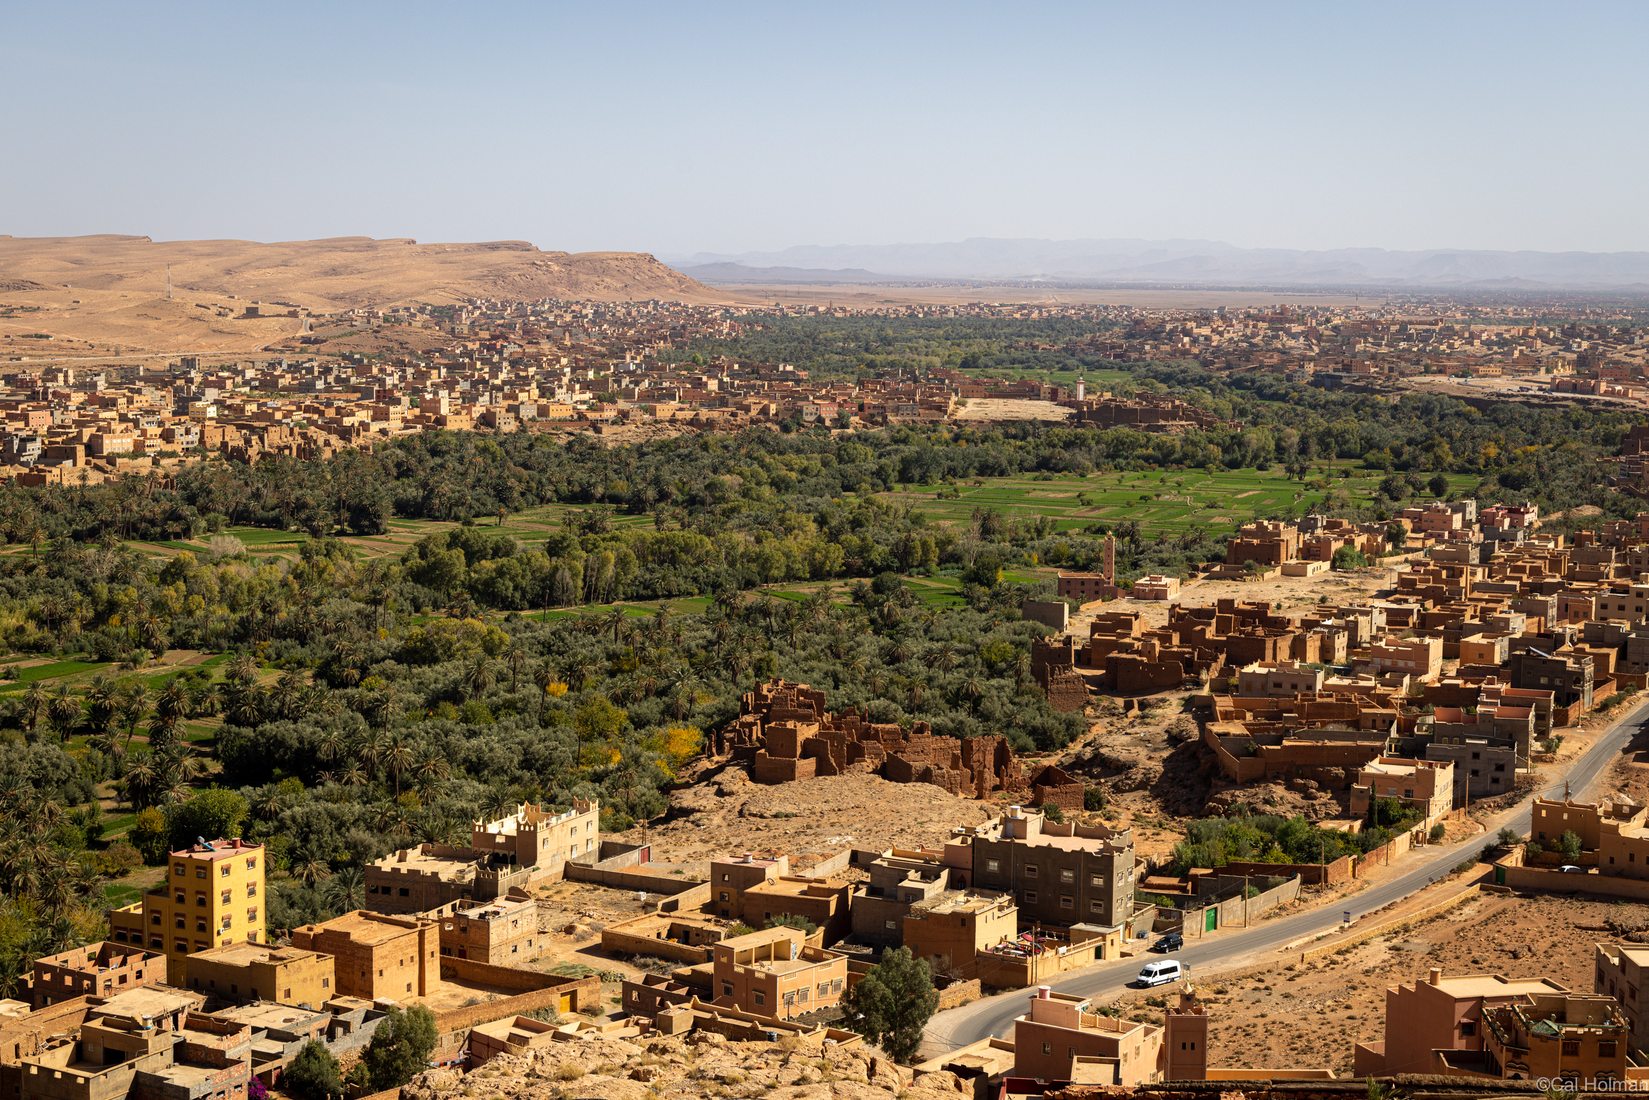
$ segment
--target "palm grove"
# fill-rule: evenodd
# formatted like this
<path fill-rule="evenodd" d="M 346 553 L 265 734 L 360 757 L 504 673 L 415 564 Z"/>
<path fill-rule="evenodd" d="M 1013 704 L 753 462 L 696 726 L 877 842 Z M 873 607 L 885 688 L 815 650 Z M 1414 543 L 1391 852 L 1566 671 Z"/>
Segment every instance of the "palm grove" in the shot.
<path fill-rule="evenodd" d="M 1426 489 L 1417 469 L 1476 475 L 1484 498 L 1534 494 L 1549 506 L 1623 506 L 1583 473 L 1616 444 L 1625 426 L 1608 415 L 1480 411 L 1439 397 L 1373 404 L 1264 379 L 1224 380 L 1189 367 L 1141 369 L 1140 386 L 1165 386 L 1233 417 L 1232 427 L 1177 436 L 1032 426 L 831 432 L 819 428 L 688 436 L 617 448 L 530 435 L 424 434 L 324 461 L 202 462 L 168 483 L 138 478 L 61 491 L 0 487 L 0 527 L 15 550 L 0 557 L 0 648 L 17 655 L 0 700 L 0 986 L 33 957 L 101 936 L 104 909 L 178 838 L 239 833 L 268 844 L 272 874 L 269 922 L 277 930 L 360 905 L 362 865 L 406 843 L 458 839 L 476 814 L 495 814 L 521 800 L 600 796 L 609 830 L 658 815 L 706 731 L 733 717 L 740 692 L 773 675 L 821 686 L 836 706 L 864 705 L 876 721 L 926 720 L 941 734 L 1006 733 L 1019 747 L 1057 747 L 1080 731 L 1080 719 L 1051 711 L 1029 677 L 1028 646 L 1040 629 L 1015 613 L 1026 587 L 1003 581 L 1004 568 L 1035 563 L 1085 568 L 1097 560 L 1105 525 L 1062 531 L 1046 518 L 1009 519 L 984 511 L 962 528 L 937 525 L 876 495 L 895 487 L 1012 474 L 1266 466 L 1359 460 L 1390 474 L 1375 501 L 1335 500 L 1328 481 L 1301 502 L 1373 516 Z M 194 537 L 232 524 L 301 529 L 315 536 L 292 558 L 250 555 L 227 539 L 209 552 L 150 557 L 125 540 Z M 1162 538 L 1118 524 L 1123 572 L 1170 570 L 1218 556 L 1217 531 Z M 334 536 L 381 531 L 391 517 L 457 521 L 392 558 L 364 559 Z M 471 520 L 541 504 L 571 505 L 564 526 L 530 544 Z M 682 596 L 709 597 L 702 612 L 604 612 L 545 619 L 542 609 Z M 903 578 L 940 571 L 961 581 L 954 607 L 925 602 Z M 219 655 L 190 671 L 153 673 L 144 662 L 179 649 Z M 88 675 L 36 680 L 35 664 L 84 660 Z M 782 599 L 762 586 L 806 583 Z"/>

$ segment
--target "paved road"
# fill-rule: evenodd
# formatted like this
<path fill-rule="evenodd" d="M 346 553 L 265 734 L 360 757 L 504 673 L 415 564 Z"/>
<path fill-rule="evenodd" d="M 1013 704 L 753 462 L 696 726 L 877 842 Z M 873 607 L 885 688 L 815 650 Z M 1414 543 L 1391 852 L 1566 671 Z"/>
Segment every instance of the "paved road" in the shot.
<path fill-rule="evenodd" d="M 1525 800 L 1487 823 L 1487 835 L 1445 846 L 1420 848 L 1401 862 L 1409 865 L 1404 871 L 1344 899 L 1295 915 L 1262 922 L 1250 929 L 1218 934 L 1209 940 L 1194 940 L 1174 954 L 1195 977 L 1261 961 L 1284 945 L 1341 924 L 1346 911 L 1355 919 L 1415 893 L 1485 847 L 1501 827 L 1509 826 L 1523 836 L 1530 830 L 1531 814 L 1530 800 Z M 935 1015 L 927 1030 L 924 1050 L 933 1055 L 994 1035 L 1007 1036 L 1016 1017 L 1022 1014 L 1027 993 L 1014 990 Z M 1632 738 L 1649 725 L 1649 703 L 1645 701 L 1612 725 L 1542 793 L 1561 796 L 1565 780 L 1576 799 L 1584 796 Z M 1151 955 L 1098 964 L 1051 983 L 1058 992 L 1086 996 L 1117 992 L 1136 976 L 1144 961 L 1162 956 Z"/>

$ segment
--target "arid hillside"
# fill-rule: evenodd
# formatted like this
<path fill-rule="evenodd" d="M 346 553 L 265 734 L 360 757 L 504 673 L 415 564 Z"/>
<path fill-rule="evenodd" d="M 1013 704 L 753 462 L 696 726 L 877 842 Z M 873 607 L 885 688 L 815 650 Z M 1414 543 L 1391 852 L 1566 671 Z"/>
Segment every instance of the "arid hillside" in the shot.
<path fill-rule="evenodd" d="M 46 359 L 128 353 L 251 352 L 300 330 L 298 319 L 275 316 L 295 307 L 314 312 L 414 302 L 445 304 L 479 296 L 523 300 L 551 297 L 610 300 L 718 301 L 726 297 L 642 253 L 542 251 L 523 241 L 423 245 L 410 239 L 349 238 L 273 243 L 226 240 L 157 242 L 146 237 L 109 235 L 65 238 L 21 238 L 0 235 L 0 333 L 7 337 L 0 358 Z M 245 317 L 245 306 L 260 302 L 262 317 Z M 169 268 L 172 294 L 166 299 Z"/>

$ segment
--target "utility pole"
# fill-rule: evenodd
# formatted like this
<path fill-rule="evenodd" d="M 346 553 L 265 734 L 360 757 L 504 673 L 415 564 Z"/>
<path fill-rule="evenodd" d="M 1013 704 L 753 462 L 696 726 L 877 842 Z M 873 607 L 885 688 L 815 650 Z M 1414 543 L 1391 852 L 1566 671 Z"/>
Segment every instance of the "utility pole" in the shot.
<path fill-rule="evenodd" d="M 168 264 L 166 267 L 166 300 L 172 300 L 172 283 L 170 267 Z"/>

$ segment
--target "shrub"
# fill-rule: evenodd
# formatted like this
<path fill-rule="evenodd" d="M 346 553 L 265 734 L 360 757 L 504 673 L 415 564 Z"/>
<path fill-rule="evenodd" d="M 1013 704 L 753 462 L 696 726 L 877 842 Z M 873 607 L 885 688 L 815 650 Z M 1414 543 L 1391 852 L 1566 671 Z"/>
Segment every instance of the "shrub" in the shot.
<path fill-rule="evenodd" d="M 438 1040 L 434 1016 L 427 1007 L 415 1005 L 405 1009 L 391 1008 L 373 1036 L 362 1059 L 374 1091 L 384 1091 L 404 1084 L 425 1069 Z"/>
<path fill-rule="evenodd" d="M 341 1100 L 344 1094 L 343 1082 L 338 1061 L 322 1042 L 313 1039 L 306 1043 L 286 1069 L 282 1081 L 283 1087 L 301 1100 Z"/>

